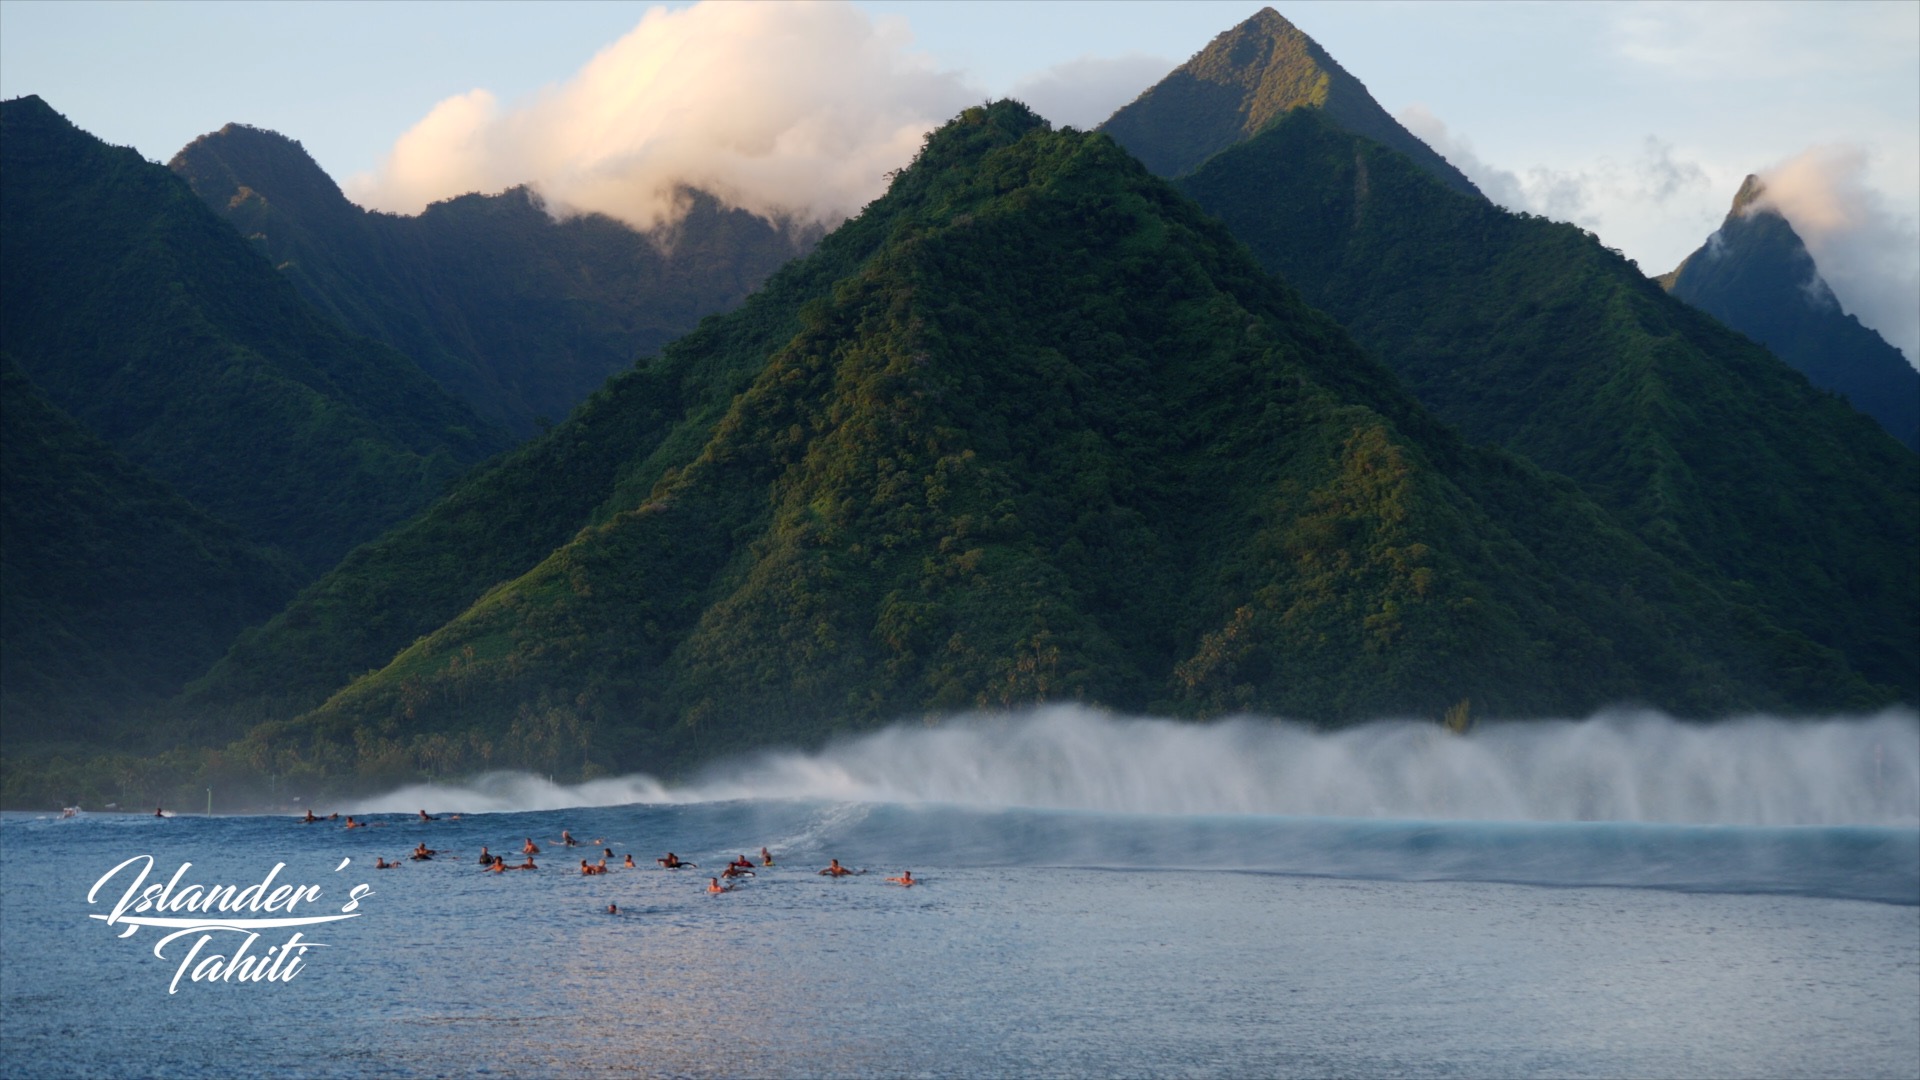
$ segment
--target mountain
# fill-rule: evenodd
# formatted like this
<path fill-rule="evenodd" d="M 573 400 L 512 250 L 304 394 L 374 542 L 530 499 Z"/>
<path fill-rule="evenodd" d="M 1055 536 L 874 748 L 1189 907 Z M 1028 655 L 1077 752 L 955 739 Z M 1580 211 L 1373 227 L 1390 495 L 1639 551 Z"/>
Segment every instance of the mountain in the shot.
<path fill-rule="evenodd" d="M 1764 187 L 1757 177 L 1748 176 L 1721 227 L 1660 282 L 1676 296 L 1762 344 L 1817 385 L 1840 394 L 1911 450 L 1920 450 L 1920 373 L 1890 343 L 1843 310 L 1789 221 L 1763 201 Z"/>
<path fill-rule="evenodd" d="M 1571 479 L 1657 550 L 1704 576 L 1724 578 L 1770 623 L 1840 653 L 1859 673 L 1907 701 L 1920 700 L 1920 577 L 1912 572 L 1920 541 L 1920 462 L 1858 413 L 1741 335 L 1666 293 L 1626 259 L 1576 227 L 1504 210 L 1451 189 L 1404 156 L 1300 109 L 1211 159 L 1180 185 L 1311 303 L 1339 319 L 1364 349 L 1392 367 L 1425 405 L 1471 440 L 1503 446 Z"/>
<path fill-rule="evenodd" d="M 686 191 L 687 214 L 677 225 L 648 236 L 601 214 L 555 219 L 527 188 L 449 199 L 411 217 L 365 211 L 350 202 L 294 139 L 243 125 L 231 125 L 188 144 L 170 164 L 204 201 L 250 240 L 310 302 L 354 332 L 382 341 L 415 359 L 442 387 L 480 414 L 524 436 L 562 417 L 611 376 L 695 326 L 702 317 L 734 307 L 781 265 L 810 247 L 818 231 L 786 230 L 742 210 L 728 210 L 703 193 Z"/>
<path fill-rule="evenodd" d="M 1157 175 L 1173 178 L 1190 172 L 1221 150 L 1257 134 L 1276 119 L 1298 108 L 1319 109 L 1333 125 L 1401 152 L 1437 179 L 1465 195 L 1479 197 L 1478 189 L 1457 169 L 1392 118 L 1361 84 L 1309 37 L 1271 8 L 1264 8 L 1245 21 L 1215 38 L 1208 46 L 1106 121 L 1100 129 L 1115 138 Z"/>
<path fill-rule="evenodd" d="M 117 733 L 120 716 L 167 700 L 220 656 L 239 631 L 274 614 L 298 584 L 299 572 L 288 559 L 244 542 L 232 527 L 216 521 L 128 461 L 45 400 L 9 359 L 0 358 L 0 570 L 0 707 L 9 753 L 24 742 L 86 743 Z"/>
<path fill-rule="evenodd" d="M 111 147 L 78 129 L 36 97 L 0 103 L 0 229 L 6 249 L 0 264 L 0 331 L 13 361 L 52 404 L 211 516 L 236 527 L 244 540 L 286 552 L 311 574 L 331 566 L 351 548 L 431 501 L 465 468 L 506 446 L 510 437 L 450 397 L 401 353 L 344 331 L 317 312 L 230 226 L 207 209 L 181 179 L 130 149 Z"/>
<path fill-rule="evenodd" d="M 325 655 L 333 688 L 320 709 L 255 729 L 234 756 L 264 756 L 283 777 L 357 772 L 368 782 L 505 764 L 586 775 L 603 768 L 678 769 L 724 752 L 820 739 L 909 716 L 1064 699 L 1206 717 L 1248 709 L 1335 723 L 1395 713 L 1436 716 L 1465 697 L 1493 716 L 1579 714 L 1612 700 L 1640 700 L 1690 714 L 1858 700 L 1868 692 L 1835 655 L 1773 626 L 1625 532 L 1573 486 L 1505 453 L 1465 445 L 1332 323 L 1259 268 L 1220 226 L 1103 135 L 1052 130 L 1022 105 L 976 107 L 934 134 L 888 192 L 748 301 L 597 392 L 569 421 L 467 479 L 443 501 L 315 585 L 196 689 L 208 702 L 271 684 L 284 663 Z M 411 613 L 371 633 L 369 618 L 400 609 Z"/>

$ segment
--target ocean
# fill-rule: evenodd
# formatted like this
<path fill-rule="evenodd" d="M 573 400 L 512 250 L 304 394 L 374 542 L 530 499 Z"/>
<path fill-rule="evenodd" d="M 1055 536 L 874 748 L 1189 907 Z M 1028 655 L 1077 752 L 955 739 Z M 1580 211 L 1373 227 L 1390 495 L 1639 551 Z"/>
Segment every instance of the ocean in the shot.
<path fill-rule="evenodd" d="M 633 777 L 568 786 L 517 773 L 408 789 L 346 807 L 366 829 L 284 815 L 0 814 L 0 1070 L 11 1076 L 1627 1076 L 1920 1076 L 1920 722 L 1910 713 L 1791 723 L 1761 718 L 1700 728 L 1642 714 L 1483 729 L 1463 739 L 1400 723 L 1328 733 L 1249 720 L 1198 727 L 1062 709 L 892 729 L 810 754 L 771 754 L 729 763 L 679 786 Z M 708 880 L 731 859 L 767 848 L 775 860 L 717 895 Z M 527 839 L 541 847 L 536 871 L 481 872 L 481 845 L 517 864 Z M 192 906 L 220 885 L 237 911 Z M 866 872 L 835 879 L 816 873 L 832 859 Z M 654 861 L 670 850 L 699 867 L 668 871 Z M 607 874 L 579 873 L 611 848 Z M 261 927 L 245 919 L 331 919 Z"/>

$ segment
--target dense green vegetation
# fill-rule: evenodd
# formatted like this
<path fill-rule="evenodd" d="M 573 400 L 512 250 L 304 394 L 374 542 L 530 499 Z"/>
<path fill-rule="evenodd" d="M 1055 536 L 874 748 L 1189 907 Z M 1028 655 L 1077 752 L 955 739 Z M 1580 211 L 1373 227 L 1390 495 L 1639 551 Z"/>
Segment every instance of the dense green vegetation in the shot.
<path fill-rule="evenodd" d="M 481 414 L 525 436 L 566 414 L 612 375 L 694 327 L 702 316 L 734 307 L 777 268 L 812 245 L 818 230 L 784 230 L 744 211 L 725 209 L 704 193 L 687 191 L 688 214 L 673 227 L 649 237 L 601 214 L 554 220 L 527 189 L 450 199 L 411 217 L 364 211 L 351 203 L 297 142 L 272 132 L 233 124 L 194 141 L 175 157 L 170 167 L 265 254 L 311 303 L 353 331 L 387 343 L 413 358 L 446 389 Z"/>
<path fill-rule="evenodd" d="M 612 767 L 672 770 L 730 750 L 818 739 L 915 714 L 1066 699 L 1200 716 L 1248 708 L 1335 723 L 1400 711 L 1436 716 L 1466 696 L 1489 715 L 1576 713 L 1626 698 L 1692 713 L 1863 700 L 1871 693 L 1830 653 L 1754 618 L 1640 543 L 1570 485 L 1503 453 L 1464 446 L 1328 320 L 1262 271 L 1219 226 L 1104 136 L 1053 131 L 1018 104 L 974 108 L 934 136 L 889 192 L 735 314 L 718 318 L 602 391 L 563 426 L 474 476 L 415 523 L 362 552 L 234 654 L 200 692 L 246 694 L 305 651 L 334 656 L 302 688 L 339 687 L 317 711 L 260 726 L 227 754 L 290 777 L 357 776 L 366 783 L 507 764 L 578 775 Z M 450 613 L 434 626 L 392 624 L 341 647 L 331 635 L 363 624 L 354 596 L 423 581 L 411 603 Z M 574 478 L 535 515 L 483 513 Z M 348 684 L 342 675 L 384 646 L 399 654 Z M 474 570 L 477 553 L 508 548 L 513 557 Z"/>
<path fill-rule="evenodd" d="M 1572 479 L 1655 549 L 1705 579 L 1726 579 L 1725 595 L 1757 612 L 1761 620 L 1837 653 L 1890 697 L 1920 699 L 1920 477 L 1920 462 L 1864 417 L 1749 340 L 1666 294 L 1627 260 L 1574 226 L 1507 212 L 1446 188 L 1401 155 L 1335 127 L 1313 110 L 1300 109 L 1206 163 L 1181 186 L 1247 244 L 1265 266 L 1299 287 L 1306 300 L 1341 320 L 1363 347 L 1395 369 L 1424 404 L 1471 439 L 1504 446 Z"/>
<path fill-rule="evenodd" d="M 1755 205 L 1764 190 L 1756 177 L 1749 176 L 1721 227 L 1674 271 L 1658 280 L 1673 294 L 1759 342 L 1818 386 L 1839 394 L 1909 448 L 1920 451 L 1920 375 L 1892 345 L 1841 308 L 1791 224 L 1775 210 Z"/>
<path fill-rule="evenodd" d="M 313 574 L 433 499 L 468 466 L 505 446 L 509 437 L 445 394 L 407 358 L 385 346 L 349 335 L 314 311 L 229 225 L 209 211 L 177 177 L 130 149 L 110 147 L 74 127 L 36 97 L 0 103 L 0 230 L 5 236 L 5 259 L 0 261 L 0 326 L 11 359 L 53 404 L 212 516 L 238 528 L 243 539 L 287 552 Z"/>
<path fill-rule="evenodd" d="M 0 357 L 0 478 L 0 711 L 8 754 L 33 744 L 92 744 L 124 733 L 124 719 L 174 695 L 218 657 L 241 629 L 269 617 L 295 588 L 300 576 L 289 560 L 243 542 L 232 527 L 215 521 L 101 442 L 45 400 L 12 364 Z"/>
<path fill-rule="evenodd" d="M 1216 37 L 1209 45 L 1100 126 L 1156 174 L 1171 178 L 1190 172 L 1214 154 L 1259 132 L 1276 118 L 1300 107 L 1320 110 L 1334 125 L 1400 151 L 1441 181 L 1466 195 L 1478 196 L 1478 190 L 1465 176 L 1387 114 L 1364 87 L 1308 36 L 1270 8 L 1264 8 L 1240 24 Z"/>

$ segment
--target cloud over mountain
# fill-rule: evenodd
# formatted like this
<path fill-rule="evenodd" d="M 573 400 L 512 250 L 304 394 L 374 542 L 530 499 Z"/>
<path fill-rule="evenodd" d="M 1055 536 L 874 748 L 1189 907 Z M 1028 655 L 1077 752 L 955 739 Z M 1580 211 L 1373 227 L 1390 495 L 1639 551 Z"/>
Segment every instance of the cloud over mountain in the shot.
<path fill-rule="evenodd" d="M 504 104 L 483 88 L 446 99 L 398 140 L 378 170 L 350 179 L 347 193 L 369 208 L 412 214 L 433 201 L 473 191 L 497 191 L 523 182 L 536 189 L 556 213 L 602 212 L 644 229 L 673 222 L 685 210 L 687 187 L 708 191 L 727 203 L 770 218 L 834 224 L 884 191 L 887 172 L 911 161 L 925 133 L 980 96 L 956 74 L 937 70 L 912 48 L 905 22 L 871 18 L 848 4 L 700 4 L 684 10 L 651 9 L 630 33 L 600 52 L 572 78 L 525 102 Z"/>
<path fill-rule="evenodd" d="M 1766 188 L 1756 206 L 1774 208 L 1787 219 L 1812 254 L 1820 272 L 1844 308 L 1904 352 L 1909 362 L 1920 366 L 1920 261 L 1920 229 L 1913 218 L 1895 213 L 1883 195 L 1866 184 L 1869 154 L 1858 146 L 1830 145 L 1813 147 L 1760 174 Z"/>

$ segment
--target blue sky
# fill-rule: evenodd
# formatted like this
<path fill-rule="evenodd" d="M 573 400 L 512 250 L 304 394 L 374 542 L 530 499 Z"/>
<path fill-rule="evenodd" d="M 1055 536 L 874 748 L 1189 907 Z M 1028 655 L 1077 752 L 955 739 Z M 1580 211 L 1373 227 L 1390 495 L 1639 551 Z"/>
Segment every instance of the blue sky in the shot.
<path fill-rule="evenodd" d="M 1453 159 L 1501 202 L 1585 224 L 1655 273 L 1669 268 L 1716 226 L 1741 178 L 1814 153 L 1822 168 L 1792 175 L 1826 175 L 1836 232 L 1815 249 L 1845 303 L 1891 325 L 1903 319 L 1920 276 L 1915 224 L 1920 218 L 1920 3 L 1274 3 L 1275 8 L 1315 38 L 1391 111 Z M 84 129 L 163 161 L 195 136 L 236 120 L 290 134 L 357 197 L 377 189 L 395 143 L 449 99 L 483 89 L 490 124 L 551 122 L 533 104 L 567 90 L 594 57 L 636 31 L 651 4 L 57 3 L 0 0 L 0 95 L 38 94 Z M 1089 125 L 1260 6 L 1256 3 L 908 3 L 868 0 L 828 20 L 872 22 L 914 69 L 922 109 L 940 109 L 959 97 L 1023 96 L 1055 120 Z M 738 6 L 699 25 L 741 24 L 766 10 Z M 768 85 L 727 70 L 720 49 L 713 84 Z M 831 60 L 842 39 L 824 31 L 806 44 Z M 1920 320 L 1888 334 L 1912 354 Z M 505 184 L 510 158 L 483 175 Z"/>

